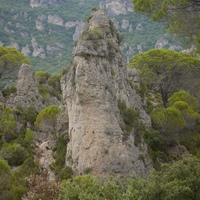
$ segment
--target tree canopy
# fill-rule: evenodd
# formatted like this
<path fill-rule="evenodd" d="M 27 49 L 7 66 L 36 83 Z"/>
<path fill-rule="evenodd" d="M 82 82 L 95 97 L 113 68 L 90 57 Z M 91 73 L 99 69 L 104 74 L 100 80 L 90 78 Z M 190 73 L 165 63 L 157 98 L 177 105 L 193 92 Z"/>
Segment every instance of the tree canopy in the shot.
<path fill-rule="evenodd" d="M 18 73 L 16 73 L 19 69 L 19 68 L 23 63 L 30 64 L 30 62 L 24 55 L 24 54 L 16 50 L 15 48 L 11 47 L 0 47 L 0 78 L 2 79 L 2 76 L 7 76 L 3 78 L 3 79 L 7 79 L 5 80 L 9 81 L 12 79 L 16 79 L 17 76 L 15 75 Z M 1 83 L 0 83 L 1 86 L 3 84 Z M 14 78 L 12 77 L 10 76 L 14 76 Z M 13 73 L 14 71 L 14 75 Z"/>
<path fill-rule="evenodd" d="M 184 89 L 196 97 L 199 93 L 198 89 L 200 70 L 200 59 L 182 52 L 178 52 L 170 50 L 164 49 L 153 49 L 146 52 L 138 54 L 130 60 L 129 67 L 134 67 L 140 72 L 142 81 L 148 88 L 153 89 L 160 92 L 163 102 L 164 106 L 166 106 L 169 94 L 174 92 L 178 89 Z"/>
<path fill-rule="evenodd" d="M 10 68 L 22 66 L 20 65 L 23 63 L 29 64 L 30 62 L 24 55 L 24 54 L 16 50 L 15 48 L 11 47 L 0 47 L 0 78 L 2 74 L 5 70 L 6 70 Z"/>
<path fill-rule="evenodd" d="M 62 190 L 61 197 L 64 200 L 94 200 L 92 199 L 99 200 L 111 199 L 120 200 L 131 200 L 135 199 L 140 200 L 169 200 L 173 199 L 180 200 L 196 200 L 200 198 L 200 161 L 195 157 L 187 157 L 173 164 L 168 164 L 162 165 L 161 169 L 152 171 L 147 179 L 138 178 L 134 175 L 128 178 L 114 179 L 116 178 L 99 179 L 95 178 L 90 175 L 78 176 L 71 180 L 65 180 L 62 182 L 61 189 Z"/>
<path fill-rule="evenodd" d="M 164 20 L 168 22 L 168 26 L 170 31 L 182 36 L 189 36 L 192 41 L 194 41 L 200 51 L 200 1 L 198 0 L 169 0 L 171 1 L 165 0 L 132 0 L 134 7 L 135 11 L 144 13 L 150 16 L 152 19 L 157 20 Z"/>

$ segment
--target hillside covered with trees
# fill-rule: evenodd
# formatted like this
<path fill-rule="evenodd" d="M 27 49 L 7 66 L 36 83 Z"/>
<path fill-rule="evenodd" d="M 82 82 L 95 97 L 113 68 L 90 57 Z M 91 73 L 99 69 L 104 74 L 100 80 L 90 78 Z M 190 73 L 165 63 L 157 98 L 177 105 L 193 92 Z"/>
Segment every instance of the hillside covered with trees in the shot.
<path fill-rule="evenodd" d="M 104 8 L 108 16 L 112 19 L 123 36 L 123 41 L 122 46 L 125 59 L 128 63 L 130 57 L 142 51 L 145 51 L 158 46 L 175 49 L 179 49 L 191 48 L 186 45 L 182 43 L 182 44 L 166 33 L 162 23 L 155 22 L 141 14 L 133 12 L 133 6 L 130 0 L 122 1 L 108 1 L 86 0 L 82 1 L 78 0 L 59 0 L 51 1 L 23 0 L 19 2 L 10 0 L 0 0 L 1 7 L 0 10 L 1 21 L 0 40 L 0 46 L 11 46 L 24 53 L 29 59 L 33 67 L 34 71 L 41 70 L 51 73 L 61 73 L 70 61 L 72 54 L 74 42 L 77 40 L 82 30 L 83 23 L 87 22 L 87 18 L 90 14 L 92 8 L 99 8 L 100 6 Z"/>

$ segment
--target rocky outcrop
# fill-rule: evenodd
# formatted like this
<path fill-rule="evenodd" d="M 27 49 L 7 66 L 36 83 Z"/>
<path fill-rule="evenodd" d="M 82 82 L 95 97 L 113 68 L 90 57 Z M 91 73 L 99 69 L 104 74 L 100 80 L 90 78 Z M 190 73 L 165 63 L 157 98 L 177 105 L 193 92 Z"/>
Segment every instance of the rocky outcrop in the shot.
<path fill-rule="evenodd" d="M 34 75 L 30 66 L 26 64 L 23 64 L 20 68 L 18 75 L 17 88 L 17 95 L 13 97 L 12 95 L 7 101 L 7 105 L 13 108 L 22 107 L 20 108 L 26 109 L 30 106 L 35 106 L 38 111 L 41 111 L 46 105 L 43 104 L 42 98 L 39 94 L 36 81 L 35 82 Z"/>
<path fill-rule="evenodd" d="M 128 29 L 130 25 L 129 20 L 123 19 L 122 22 L 122 26 L 120 26 L 124 29 Z"/>
<path fill-rule="evenodd" d="M 44 24 L 40 21 L 36 20 L 35 24 L 37 24 L 35 26 L 37 27 L 35 28 L 41 31 L 45 30 L 44 29 Z"/>
<path fill-rule="evenodd" d="M 38 44 L 37 40 L 33 37 L 31 41 L 33 49 L 32 56 L 35 57 L 45 58 L 46 56 L 44 48 L 40 45 Z"/>
<path fill-rule="evenodd" d="M 23 52 L 25 56 L 29 56 L 31 53 L 31 49 L 30 51 L 29 45 L 25 45 L 27 46 L 22 47 L 22 52 Z"/>
<path fill-rule="evenodd" d="M 30 0 L 30 5 L 32 8 L 39 7 L 46 8 L 49 6 L 47 5 L 51 5 L 55 6 L 59 5 L 59 4 L 58 0 Z"/>
<path fill-rule="evenodd" d="M 116 176 L 129 175 L 134 172 L 142 177 L 147 174 L 151 168 L 151 163 L 148 158 L 146 145 L 142 144 L 138 147 L 134 145 L 134 127 L 131 134 L 126 141 L 123 141 L 124 132 L 122 127 L 123 121 L 118 106 L 118 101 L 120 100 L 125 102 L 127 106 L 137 110 L 140 120 L 147 126 L 151 125 L 150 118 L 143 109 L 143 104 L 140 97 L 135 90 L 131 88 L 127 80 L 127 70 L 124 64 L 119 46 L 120 38 L 111 20 L 106 17 L 103 10 L 99 10 L 91 15 L 93 16 L 85 26 L 82 34 L 73 53 L 74 56 L 73 63 L 68 70 L 67 74 L 62 77 L 61 82 L 64 102 L 67 108 L 67 113 L 69 120 L 69 142 L 67 147 L 66 164 L 72 167 L 76 174 L 83 174 L 89 172 L 98 177 L 104 177 L 112 174 Z"/>
<path fill-rule="evenodd" d="M 110 0 L 106 0 L 105 5 L 105 7 L 109 15 L 114 15 L 127 14 L 129 12 L 133 12 L 133 6 L 129 1 L 125 0 L 126 1 L 122 0 L 114 0 L 116 1 Z"/>
<path fill-rule="evenodd" d="M 76 25 L 75 33 L 73 35 L 73 39 L 74 41 L 78 40 L 81 34 L 82 34 L 84 23 L 82 22 L 77 22 Z"/>
<path fill-rule="evenodd" d="M 63 26 L 64 21 L 63 20 L 60 16 L 56 15 L 48 15 L 48 23 L 52 23 L 51 24 Z"/>

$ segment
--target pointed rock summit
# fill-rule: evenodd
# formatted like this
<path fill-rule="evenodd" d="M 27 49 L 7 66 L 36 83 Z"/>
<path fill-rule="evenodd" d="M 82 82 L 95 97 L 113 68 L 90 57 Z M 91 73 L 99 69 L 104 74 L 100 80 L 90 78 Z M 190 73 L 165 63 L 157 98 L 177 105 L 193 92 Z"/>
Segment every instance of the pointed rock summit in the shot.
<path fill-rule="evenodd" d="M 13 108 L 22 107 L 20 108 L 26 109 L 30 106 L 35 106 L 38 111 L 40 111 L 46 106 L 42 104 L 42 98 L 39 94 L 38 87 L 37 89 L 37 84 L 34 78 L 34 74 L 32 70 L 30 65 L 24 64 L 23 63 L 19 70 L 18 74 L 17 89 L 17 95 L 15 96 L 10 97 L 7 101 L 7 105 Z"/>
<path fill-rule="evenodd" d="M 149 117 L 143 108 L 143 103 L 140 97 L 130 85 L 127 76 L 127 70 L 123 60 L 122 54 L 119 46 L 121 38 L 112 21 L 107 18 L 102 9 L 92 13 L 84 27 L 83 33 L 78 41 L 73 53 L 73 60 L 66 73 L 61 80 L 64 103 L 66 104 L 69 121 L 69 142 L 67 147 L 66 164 L 72 167 L 76 174 L 82 174 L 89 173 L 99 177 L 105 177 L 109 175 L 120 176 L 127 176 L 133 173 L 143 176 L 147 175 L 152 166 L 148 157 L 146 145 L 142 142 L 136 146 L 135 143 L 135 127 L 133 126 L 127 135 L 126 126 L 120 108 L 121 104 L 128 108 L 138 113 L 137 119 L 131 119 L 134 121 L 138 120 L 146 126 L 150 126 L 151 122 Z"/>

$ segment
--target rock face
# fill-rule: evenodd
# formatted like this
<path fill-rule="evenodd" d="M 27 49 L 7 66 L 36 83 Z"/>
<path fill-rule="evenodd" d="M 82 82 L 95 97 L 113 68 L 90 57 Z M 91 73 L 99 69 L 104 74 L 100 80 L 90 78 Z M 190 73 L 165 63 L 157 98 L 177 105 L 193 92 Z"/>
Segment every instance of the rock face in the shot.
<path fill-rule="evenodd" d="M 133 5 L 129 2 L 131 1 L 123 0 L 114 0 L 116 1 L 110 0 L 106 0 L 106 4 L 105 2 L 106 6 L 105 5 L 106 9 L 107 11 L 108 9 L 108 14 L 110 15 L 114 15 L 127 14 L 129 12 L 133 12 Z"/>
<path fill-rule="evenodd" d="M 54 24 L 57 25 L 63 26 L 63 22 L 64 22 L 62 18 L 57 15 L 48 15 L 48 23 Z"/>
<path fill-rule="evenodd" d="M 146 145 L 142 144 L 138 147 L 134 145 L 134 128 L 132 129 L 133 135 L 130 135 L 126 141 L 122 140 L 124 134 L 121 127 L 123 121 L 118 106 L 118 100 L 124 101 L 128 107 L 131 107 L 138 111 L 140 119 L 147 127 L 151 124 L 150 118 L 143 109 L 143 104 L 140 97 L 130 86 L 127 80 L 127 70 L 123 62 L 121 52 L 119 46 L 119 36 L 112 22 L 105 15 L 103 10 L 92 13 L 93 16 L 85 26 L 82 34 L 74 50 L 74 56 L 73 63 L 66 74 L 61 78 L 61 84 L 64 102 L 67 108 L 67 113 L 69 120 L 69 136 L 70 140 L 67 147 L 66 164 L 72 167 L 76 174 L 83 174 L 89 172 L 98 177 L 104 177 L 110 175 L 120 176 L 124 175 L 127 176 L 134 172 L 141 176 L 145 176 L 152 167 L 147 155 Z"/>
<path fill-rule="evenodd" d="M 46 105 L 45 106 L 42 102 L 42 98 L 39 94 L 36 81 L 34 79 L 34 75 L 30 66 L 26 64 L 23 64 L 20 68 L 18 75 L 17 90 L 17 95 L 13 97 L 10 97 L 7 101 L 7 105 L 13 108 L 20 106 L 21 107 L 26 109 L 27 108 L 30 106 L 35 106 L 38 111 L 41 111 Z"/>

